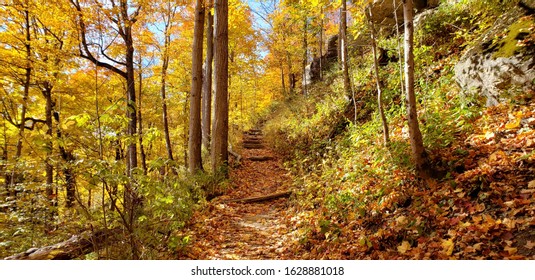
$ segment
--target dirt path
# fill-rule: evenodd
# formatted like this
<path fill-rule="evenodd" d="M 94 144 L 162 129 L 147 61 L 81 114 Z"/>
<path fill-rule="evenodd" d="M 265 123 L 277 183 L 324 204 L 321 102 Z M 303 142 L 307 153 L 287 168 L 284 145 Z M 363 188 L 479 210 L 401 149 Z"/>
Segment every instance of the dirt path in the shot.
<path fill-rule="evenodd" d="M 205 211 L 198 213 L 193 217 L 194 223 L 188 233 L 193 239 L 187 249 L 187 258 L 196 259 L 284 259 L 293 258 L 289 255 L 287 243 L 293 242 L 287 224 L 288 218 L 287 209 L 288 199 L 284 197 L 272 200 L 252 203 L 234 202 L 228 202 L 230 200 L 267 195 L 287 191 L 291 182 L 282 166 L 281 159 L 269 149 L 264 147 L 261 132 L 253 132 L 244 136 L 242 158 L 240 167 L 231 171 L 231 185 L 226 194 L 213 200 Z"/>

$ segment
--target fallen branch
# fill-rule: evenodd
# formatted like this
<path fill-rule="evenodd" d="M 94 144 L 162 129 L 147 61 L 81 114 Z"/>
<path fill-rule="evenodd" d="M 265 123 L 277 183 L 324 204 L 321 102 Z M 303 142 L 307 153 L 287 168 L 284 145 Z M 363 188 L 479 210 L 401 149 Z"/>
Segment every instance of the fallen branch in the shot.
<path fill-rule="evenodd" d="M 286 191 L 284 192 L 276 193 L 263 196 L 252 197 L 239 199 L 234 199 L 222 201 L 222 203 L 236 202 L 247 203 L 251 203 L 262 202 L 271 200 L 284 197 L 288 197 L 293 193 L 290 191 Z"/>
<path fill-rule="evenodd" d="M 56 244 L 39 248 L 32 248 L 22 253 L 11 256 L 5 258 L 5 260 L 67 260 L 74 259 L 116 242 L 118 240 L 118 236 L 122 231 L 118 228 L 108 230 L 86 231 L 78 235 L 73 236 L 67 240 Z"/>
<path fill-rule="evenodd" d="M 229 146 L 228 150 L 229 154 L 236 158 L 236 164 L 237 166 L 241 165 L 241 161 L 242 157 L 241 155 L 233 151 L 231 146 Z"/>

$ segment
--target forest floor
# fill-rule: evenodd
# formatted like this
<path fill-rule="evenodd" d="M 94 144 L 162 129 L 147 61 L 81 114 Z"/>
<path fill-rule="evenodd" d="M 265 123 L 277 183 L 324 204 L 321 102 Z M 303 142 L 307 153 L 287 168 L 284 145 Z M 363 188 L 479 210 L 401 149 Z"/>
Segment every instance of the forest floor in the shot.
<path fill-rule="evenodd" d="M 287 259 L 296 258 L 291 256 L 288 244 L 292 244 L 294 238 L 287 223 L 290 219 L 287 195 L 277 198 L 255 202 L 237 201 L 235 200 L 268 196 L 272 194 L 287 194 L 292 182 L 287 172 L 282 166 L 282 159 L 270 149 L 261 144 L 262 140 L 262 135 L 255 136 L 258 143 L 248 144 L 244 142 L 241 164 L 236 168 L 231 169 L 230 176 L 230 187 L 226 190 L 225 194 L 214 199 L 201 211 L 195 213 L 191 220 L 191 224 L 184 234 L 192 237 L 182 258 L 191 259 Z"/>

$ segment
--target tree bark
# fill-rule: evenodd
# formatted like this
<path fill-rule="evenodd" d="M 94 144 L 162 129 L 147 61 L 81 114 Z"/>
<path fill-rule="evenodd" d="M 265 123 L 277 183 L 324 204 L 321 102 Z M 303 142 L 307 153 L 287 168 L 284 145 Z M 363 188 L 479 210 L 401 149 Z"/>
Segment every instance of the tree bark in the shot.
<path fill-rule="evenodd" d="M 383 109 L 382 96 L 382 92 L 379 74 L 379 69 L 377 55 L 376 37 L 375 32 L 375 27 L 372 20 L 372 15 L 371 8 L 369 5 L 367 9 L 368 11 L 368 17 L 370 26 L 371 34 L 371 42 L 372 50 L 374 61 L 374 69 L 377 91 L 377 101 L 379 113 L 381 120 L 383 128 L 383 137 L 384 145 L 388 147 L 389 141 L 389 132 L 387 120 Z"/>
<path fill-rule="evenodd" d="M 204 5 L 202 0 L 197 0 L 196 4 L 195 13 L 194 39 L 192 53 L 192 75 L 190 99 L 189 122 L 189 139 L 188 144 L 189 152 L 188 165 L 190 173 L 195 173 L 202 169 L 201 154 L 202 135 L 201 132 L 201 105 L 202 83 L 202 69 L 203 47 L 204 16 L 205 10 Z"/>
<path fill-rule="evenodd" d="M 413 37 L 414 28 L 413 23 L 413 0 L 403 0 L 404 15 L 405 35 L 404 34 L 405 57 L 405 82 L 407 98 L 407 110 L 409 130 L 412 157 L 416 167 L 417 172 L 421 175 L 425 176 L 429 169 L 427 154 L 424 148 L 422 137 L 418 122 L 417 113 L 417 106 L 414 89 L 414 55 L 413 50 L 414 46 Z"/>
<path fill-rule="evenodd" d="M 208 15 L 207 19 L 206 38 L 206 50 L 205 73 L 203 82 L 202 107 L 202 142 L 205 149 L 210 150 L 211 127 L 212 115 L 212 75 L 213 55 L 214 55 L 213 51 L 214 47 L 213 42 L 213 32 L 214 16 L 211 11 L 211 7 L 213 4 L 213 0 L 209 2 L 209 6 L 207 7 Z"/>
<path fill-rule="evenodd" d="M 222 172 L 225 177 L 228 177 L 228 169 L 226 168 L 228 164 L 228 0 L 216 0 L 215 3 L 215 54 L 214 58 L 215 82 L 215 111 L 213 123 L 213 137 L 211 145 L 211 153 L 212 170 L 215 172 Z"/>

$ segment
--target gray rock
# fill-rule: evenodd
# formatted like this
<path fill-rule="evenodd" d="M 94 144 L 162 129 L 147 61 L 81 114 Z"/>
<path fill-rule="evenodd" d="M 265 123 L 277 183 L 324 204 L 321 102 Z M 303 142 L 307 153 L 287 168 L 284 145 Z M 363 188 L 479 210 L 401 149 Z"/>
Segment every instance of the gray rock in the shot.
<path fill-rule="evenodd" d="M 486 106 L 493 106 L 514 98 L 518 92 L 524 92 L 535 89 L 535 47 L 530 43 L 526 46 L 520 45 L 516 42 L 534 35 L 534 29 L 522 28 L 533 23 L 533 19 L 527 22 L 522 22 L 518 15 L 501 24 L 497 24 L 495 28 L 487 33 L 470 49 L 461 58 L 455 67 L 455 78 L 464 94 L 470 95 L 474 94 L 482 96 L 486 99 Z M 496 34 L 505 29 L 509 31 L 496 41 Z"/>
<path fill-rule="evenodd" d="M 510 57 L 503 57 L 493 58 L 492 54 L 476 54 L 462 59 L 455 67 L 455 76 L 458 83 L 466 94 L 478 94 L 486 97 L 486 106 L 493 106 L 505 101 L 512 97 L 506 95 L 506 91 L 514 87 L 524 90 L 533 89 L 533 82 L 535 78 L 535 60 L 534 56 L 526 58 L 522 54 Z"/>

